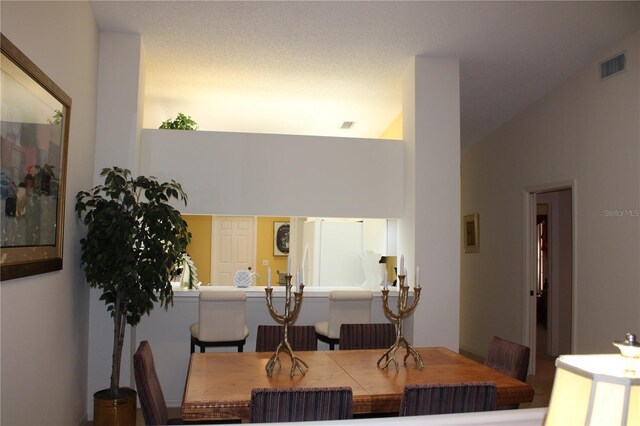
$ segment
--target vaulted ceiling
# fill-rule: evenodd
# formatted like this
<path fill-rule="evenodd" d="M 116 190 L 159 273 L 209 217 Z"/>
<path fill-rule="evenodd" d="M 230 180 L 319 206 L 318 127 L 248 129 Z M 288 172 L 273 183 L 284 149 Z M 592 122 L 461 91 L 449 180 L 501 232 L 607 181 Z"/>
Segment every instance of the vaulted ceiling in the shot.
<path fill-rule="evenodd" d="M 362 137 L 378 137 L 402 111 L 402 76 L 412 56 L 419 55 L 460 58 L 461 128 L 462 148 L 476 143 L 590 62 L 599 59 L 606 47 L 640 29 L 640 2 L 586 2 L 382 1 L 91 1 L 92 5 L 100 31 L 141 33 L 146 57 L 146 77 L 144 127 L 154 128 L 179 112 L 192 116 L 204 130 Z M 351 130 L 339 129 L 344 120 L 356 122 Z"/>

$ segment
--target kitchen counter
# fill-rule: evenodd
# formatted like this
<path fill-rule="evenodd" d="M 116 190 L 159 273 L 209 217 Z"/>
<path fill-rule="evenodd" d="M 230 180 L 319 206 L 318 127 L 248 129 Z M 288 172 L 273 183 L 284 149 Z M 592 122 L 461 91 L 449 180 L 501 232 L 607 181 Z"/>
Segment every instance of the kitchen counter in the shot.
<path fill-rule="evenodd" d="M 251 286 L 244 288 L 239 288 L 235 286 L 204 285 L 200 285 L 198 290 L 184 290 L 180 288 L 178 283 L 174 283 L 173 287 L 174 291 L 174 298 L 183 298 L 198 297 L 200 291 L 214 291 L 236 289 L 242 290 L 247 294 L 247 299 L 254 298 L 265 298 L 265 286 Z M 327 298 L 332 290 L 360 290 L 360 287 L 318 287 L 304 286 L 303 298 Z M 284 297 L 285 291 L 285 286 L 273 286 L 273 297 Z M 398 292 L 397 287 L 389 287 L 390 292 L 389 297 L 397 297 Z M 382 292 L 373 290 L 373 298 L 381 297 Z M 413 294 L 412 289 L 409 294 Z"/>

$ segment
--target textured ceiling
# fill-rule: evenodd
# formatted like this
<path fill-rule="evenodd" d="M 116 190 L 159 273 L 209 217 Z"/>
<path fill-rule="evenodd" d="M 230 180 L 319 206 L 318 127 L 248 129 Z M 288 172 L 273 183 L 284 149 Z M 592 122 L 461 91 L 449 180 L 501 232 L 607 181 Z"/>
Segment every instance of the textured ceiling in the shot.
<path fill-rule="evenodd" d="M 614 42 L 640 29 L 640 2 L 456 2 L 384 1 L 370 2 L 302 1 L 298 2 L 136 1 L 91 1 L 100 31 L 134 32 L 142 35 L 147 67 L 146 75 L 144 127 L 155 128 L 164 120 L 182 112 L 194 118 L 204 130 L 366 137 L 377 138 L 402 110 L 402 75 L 412 56 L 419 55 L 460 58 L 461 136 L 463 148 L 475 143 L 593 60 Z M 344 120 L 357 122 L 351 130 L 338 129 Z"/>

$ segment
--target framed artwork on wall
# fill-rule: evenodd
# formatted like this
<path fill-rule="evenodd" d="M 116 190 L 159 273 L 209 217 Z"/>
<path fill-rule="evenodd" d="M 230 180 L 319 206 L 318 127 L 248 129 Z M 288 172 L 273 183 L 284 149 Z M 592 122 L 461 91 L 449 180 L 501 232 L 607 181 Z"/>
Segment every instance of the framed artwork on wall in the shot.
<path fill-rule="evenodd" d="M 0 279 L 3 281 L 62 269 L 62 260 L 66 169 L 71 103 L 71 98 L 13 44 L 4 35 L 0 34 L 2 60 L 1 65 L 1 79 L 0 144 L 1 148 L 0 193 Z"/>
<path fill-rule="evenodd" d="M 465 253 L 475 253 L 479 252 L 479 215 L 477 213 L 473 214 L 464 216 L 463 224 L 463 228 L 464 244 Z"/>
<path fill-rule="evenodd" d="M 289 246 L 290 224 L 287 222 L 274 222 L 274 256 L 287 256 L 289 253 Z"/>

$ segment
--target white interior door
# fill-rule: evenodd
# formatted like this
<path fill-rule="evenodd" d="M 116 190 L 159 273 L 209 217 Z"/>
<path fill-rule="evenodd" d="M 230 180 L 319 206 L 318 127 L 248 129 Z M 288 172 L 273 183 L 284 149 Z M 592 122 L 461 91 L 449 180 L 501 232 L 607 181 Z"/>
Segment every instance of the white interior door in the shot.
<path fill-rule="evenodd" d="M 212 283 L 215 285 L 233 285 L 233 278 L 236 271 L 250 268 L 255 269 L 255 217 L 224 217 L 216 216 L 214 219 L 212 242 L 212 253 L 213 257 L 212 266 Z"/>

